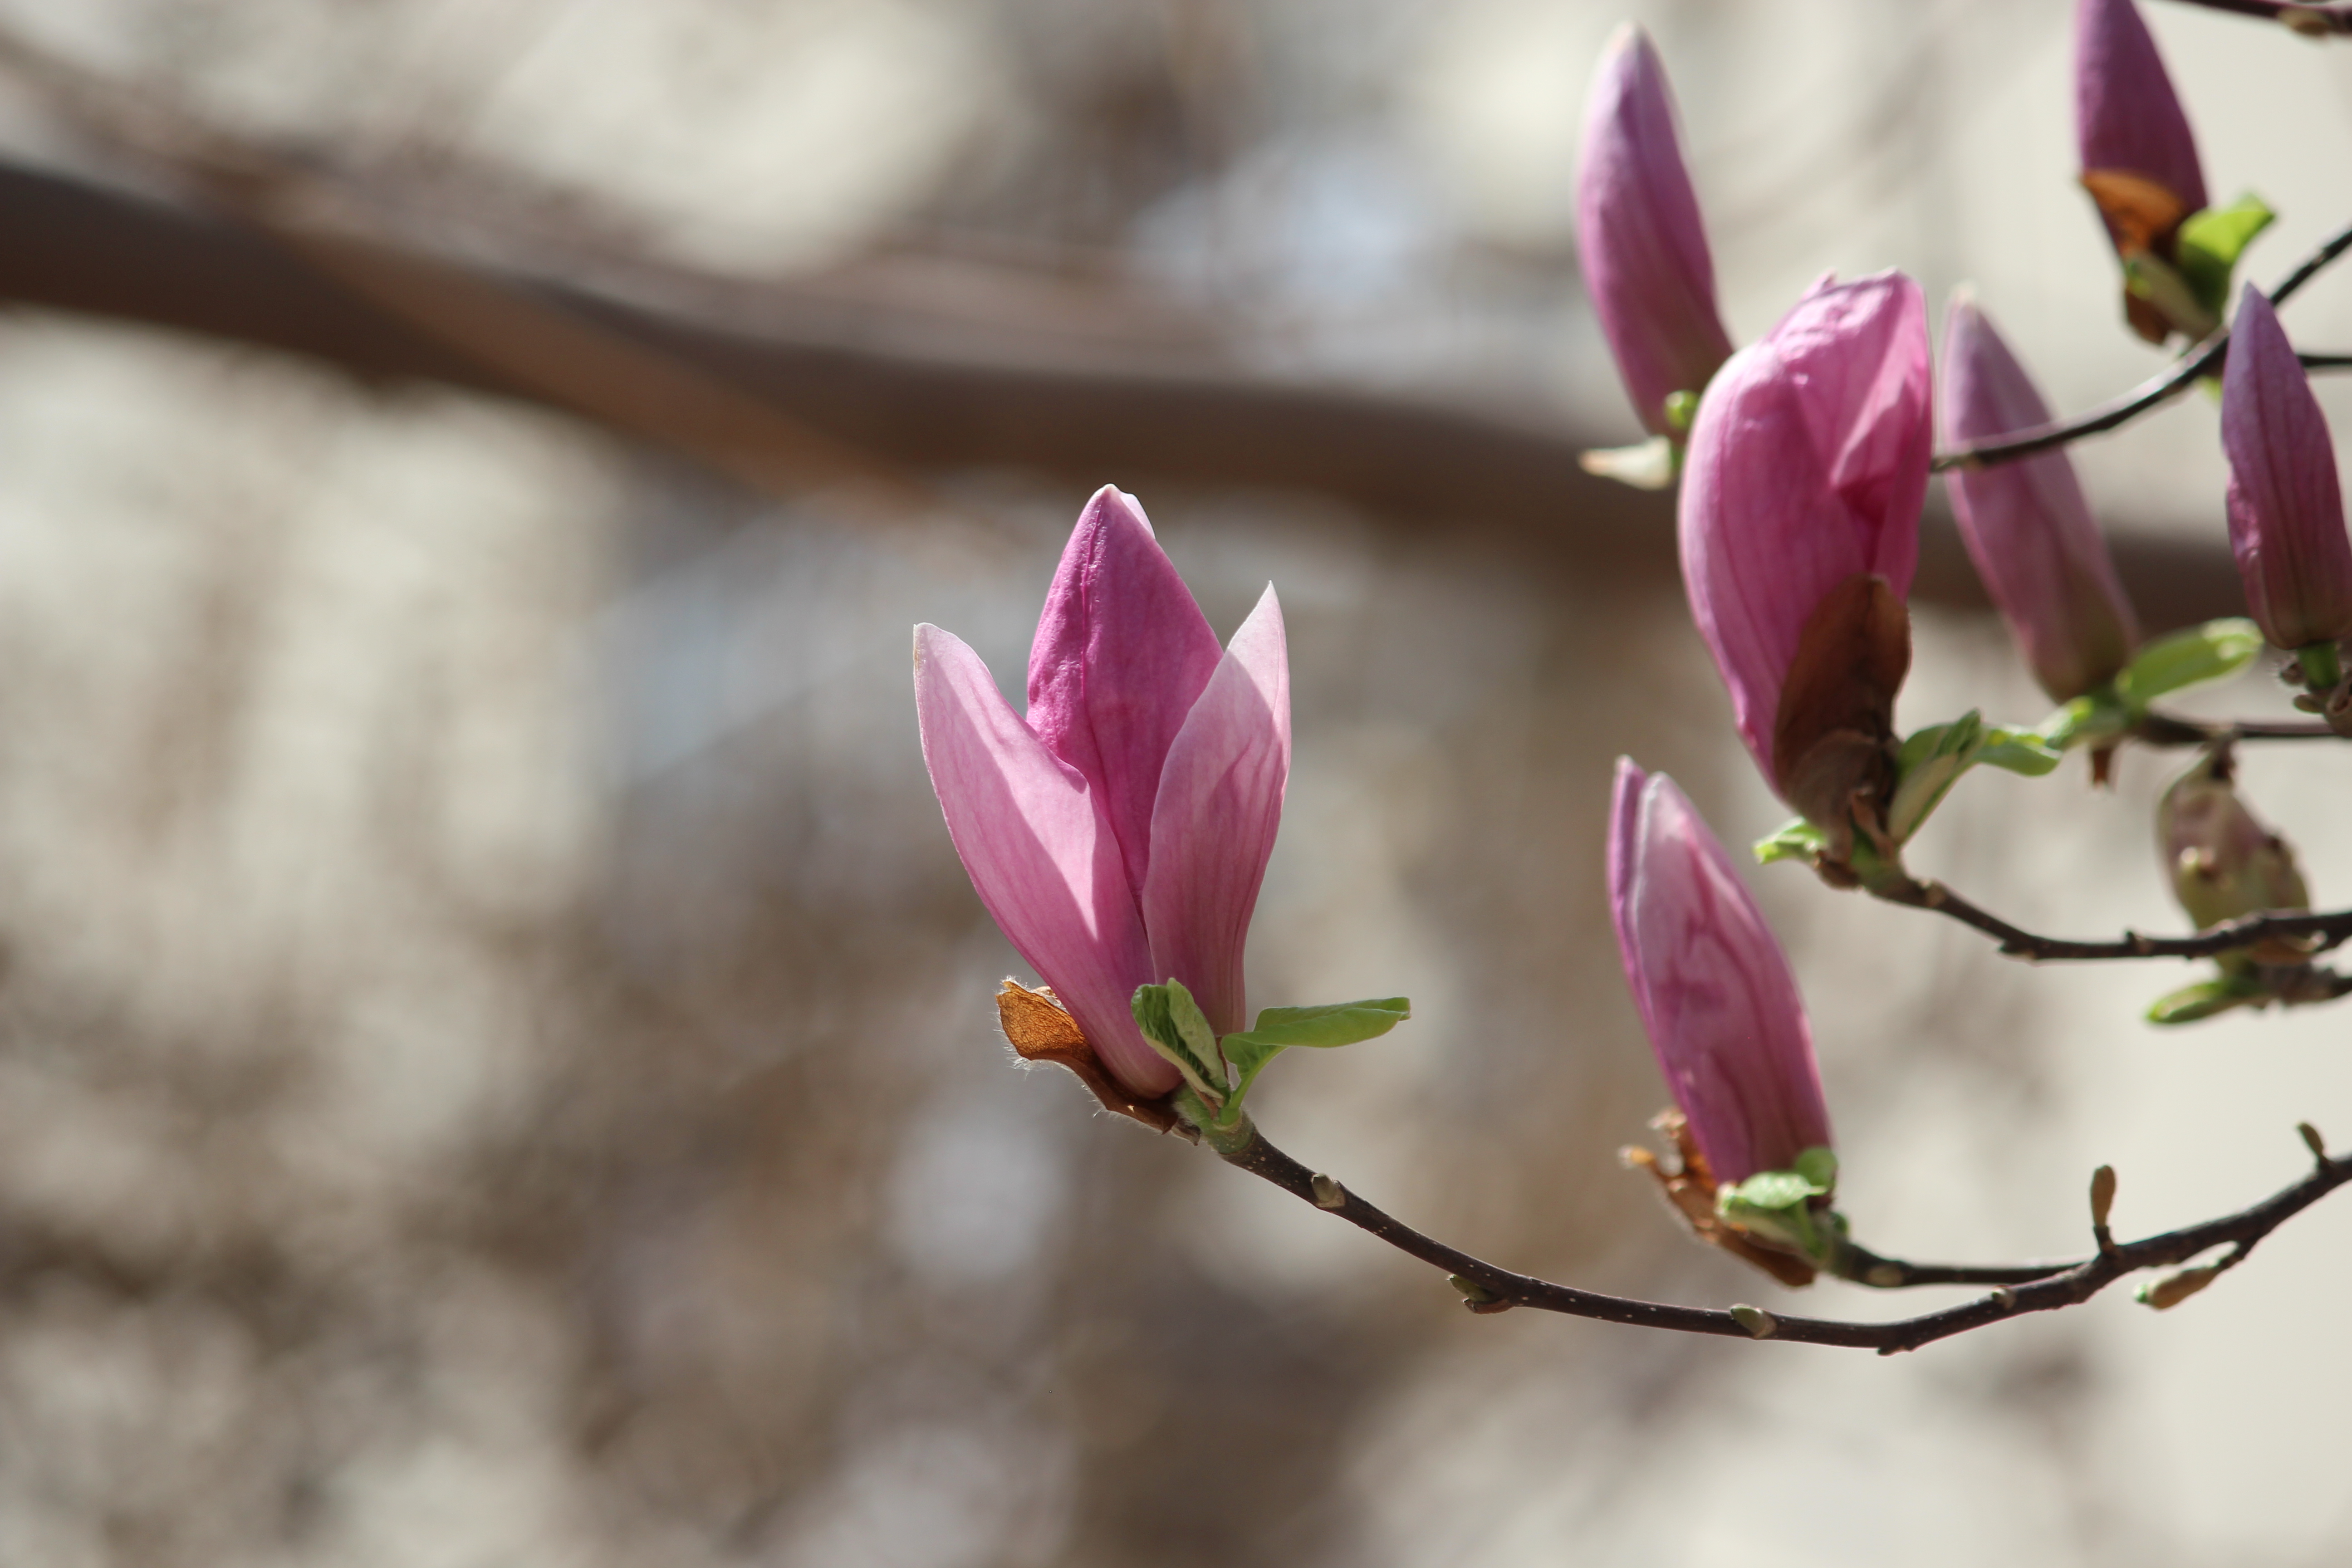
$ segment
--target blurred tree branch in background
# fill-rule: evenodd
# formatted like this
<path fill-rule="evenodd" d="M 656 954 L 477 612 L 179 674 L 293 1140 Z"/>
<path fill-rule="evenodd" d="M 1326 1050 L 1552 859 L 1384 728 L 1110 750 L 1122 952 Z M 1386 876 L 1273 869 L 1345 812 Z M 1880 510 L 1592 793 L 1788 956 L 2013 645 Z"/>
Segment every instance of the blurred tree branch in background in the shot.
<path fill-rule="evenodd" d="M 1663 577 L 1675 571 L 1669 503 L 1586 475 L 1578 464 L 1584 434 L 1454 405 L 1272 376 L 1227 364 L 1213 342 L 1172 342 L 1163 311 L 1091 312 L 1076 285 L 1019 319 L 958 321 L 889 296 L 893 290 L 714 278 L 632 254 L 584 230 L 530 270 L 461 258 L 408 239 L 328 157 L 270 153 L 122 91 L 0 31 L 0 62 L 26 78 L 110 155 L 191 195 L 173 201 L 53 170 L 0 164 L 0 224 L 16 238 L 0 255 L 0 299 L 208 335 L 307 357 L 373 382 L 428 381 L 552 406 L 628 437 L 675 450 L 753 488 L 785 493 L 849 482 L 902 489 L 946 469 L 989 466 L 1031 467 L 1076 480 L 1315 491 L 1353 503 L 1397 527 L 1496 530 L 1511 550 L 1572 559 L 1582 570 Z M 2119 572 L 2154 627 L 2188 624 L 2237 609 L 2229 556 L 2217 545 L 2126 533 L 2116 541 Z M 1945 517 L 1931 516 L 1917 592 L 1927 600 L 1979 608 L 1985 601 Z M 553 204 L 493 171 L 441 174 L 463 206 Z M 963 260 L 958 296 L 988 302 L 1004 292 L 987 263 Z M 626 288 L 589 287 L 581 271 L 624 276 Z"/>

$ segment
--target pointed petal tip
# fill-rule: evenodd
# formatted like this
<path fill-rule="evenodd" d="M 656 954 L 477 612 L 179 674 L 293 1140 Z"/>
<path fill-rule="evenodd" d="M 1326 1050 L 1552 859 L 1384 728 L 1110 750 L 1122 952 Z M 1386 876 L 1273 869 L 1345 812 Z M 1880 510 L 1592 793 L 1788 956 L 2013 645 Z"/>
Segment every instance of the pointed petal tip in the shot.
<path fill-rule="evenodd" d="M 1113 484 L 1106 483 L 1091 494 L 1081 511 L 1079 528 L 1084 529 L 1091 519 L 1098 526 L 1115 517 L 1124 518 L 1140 526 L 1147 535 L 1156 538 L 1156 533 L 1139 500 L 1132 494 Z"/>

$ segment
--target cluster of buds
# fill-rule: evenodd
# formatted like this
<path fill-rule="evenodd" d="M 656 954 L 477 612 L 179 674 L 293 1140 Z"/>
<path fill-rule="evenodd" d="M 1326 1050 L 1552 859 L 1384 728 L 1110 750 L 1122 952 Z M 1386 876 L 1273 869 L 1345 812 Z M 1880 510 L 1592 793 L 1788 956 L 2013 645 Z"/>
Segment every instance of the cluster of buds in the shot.
<path fill-rule="evenodd" d="M 2352 549 L 2326 422 L 2265 295 L 2242 290 L 2221 389 L 2231 537 L 2253 621 L 2217 623 L 2147 646 L 2071 461 L 2053 447 L 2009 464 L 1958 468 L 1949 489 L 1963 542 L 2034 677 L 2062 712 L 2039 731 L 1993 731 L 1975 714 L 1898 738 L 1894 708 L 1912 661 L 1908 605 L 1935 430 L 1965 446 L 2048 425 L 2050 408 L 1981 306 L 1963 289 L 1948 307 L 1937 397 L 1922 290 L 1900 271 L 1817 282 L 1762 338 L 1735 352 L 1717 309 L 1712 262 L 1657 51 L 1630 25 L 1610 41 L 1594 80 L 1578 191 L 1579 253 L 1601 325 L 1650 442 L 1587 464 L 1635 483 L 1680 484 L 1676 531 L 1690 611 L 1727 690 L 1736 731 L 1765 779 L 1801 818 L 1758 848 L 1766 859 L 1802 854 L 1832 883 L 1929 902 L 1901 866 L 1902 845 L 1962 771 L 1980 761 L 2038 774 L 2069 744 L 2091 743 L 2096 779 L 2126 735 L 2149 736 L 2148 698 L 2243 667 L 2263 637 L 2289 655 L 2304 704 L 2351 736 Z M 1023 1056 L 1070 1066 L 1111 1109 L 1238 1152 L 1253 1135 L 1239 1106 L 1256 1073 L 1282 1048 L 1368 1039 L 1409 1015 L 1403 998 L 1246 1013 L 1243 948 L 1281 814 L 1291 751 L 1285 628 L 1272 587 L 1223 647 L 1132 498 L 1108 487 L 1087 502 L 1055 575 L 1031 653 L 1026 715 L 1016 715 L 973 650 L 936 626 L 917 627 L 915 679 L 924 755 L 955 846 L 984 906 L 1045 984 L 1000 994 L 1007 1036 Z M 1826 1271 L 1883 1283 L 1833 1206 L 1838 1166 L 1807 1017 L 1789 963 L 1726 850 L 1672 780 L 1620 760 L 1607 847 L 1610 908 L 1627 981 L 1670 1094 L 1668 1157 L 1630 1150 L 1698 1236 L 1796 1285 Z M 2151 342 L 2219 328 L 2238 253 L 2271 216 L 2257 200 L 2211 208 L 2189 123 L 2134 0 L 2079 0 L 2076 96 L 2082 173 L 2125 269 L 2127 320 Z M 2229 743 L 2213 745 L 2162 799 L 2158 835 L 2172 890 L 2200 929 L 2310 902 L 2293 853 L 2239 798 Z M 2317 994 L 2307 945 L 2273 938 L 2221 956 L 2218 975 L 2157 1004 L 2161 1023 Z"/>

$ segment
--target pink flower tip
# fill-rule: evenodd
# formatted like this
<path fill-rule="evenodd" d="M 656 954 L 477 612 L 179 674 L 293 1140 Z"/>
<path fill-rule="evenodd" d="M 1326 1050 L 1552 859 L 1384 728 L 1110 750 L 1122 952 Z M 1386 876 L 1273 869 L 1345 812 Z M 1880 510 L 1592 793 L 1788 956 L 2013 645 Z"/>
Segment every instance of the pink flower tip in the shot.
<path fill-rule="evenodd" d="M 1791 1169 L 1804 1150 L 1832 1146 L 1832 1137 L 1803 1006 L 1784 952 L 1740 879 L 1728 854 L 1672 780 L 1621 758 L 1617 767 L 1608 862 L 1611 907 L 1628 984 L 1670 1091 L 1717 1184 L 1735 1184 L 1759 1172 Z"/>
<path fill-rule="evenodd" d="M 1633 404 L 1643 424 L 1655 434 L 1671 432 L 1665 402 L 1675 392 L 1699 393 L 1732 351 L 1717 310 L 1713 268 L 1699 210 L 1680 152 L 1674 107 L 1662 65 L 1646 33 L 1628 23 L 1618 29 L 1604 50 L 1589 95 L 1578 187 L 1578 243 L 1583 279 Z"/>

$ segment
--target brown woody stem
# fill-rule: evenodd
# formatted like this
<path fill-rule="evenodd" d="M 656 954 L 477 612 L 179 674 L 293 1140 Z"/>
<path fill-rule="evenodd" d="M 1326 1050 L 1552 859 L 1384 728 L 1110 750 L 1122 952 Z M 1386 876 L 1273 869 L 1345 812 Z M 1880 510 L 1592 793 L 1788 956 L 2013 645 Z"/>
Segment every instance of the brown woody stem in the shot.
<path fill-rule="evenodd" d="M 1489 1313 L 1515 1306 L 1642 1327 L 1723 1337 L 1874 1349 L 1883 1354 L 1896 1353 L 2012 1317 L 2080 1304 L 2125 1275 L 2180 1263 L 2218 1246 L 2231 1245 L 2232 1266 L 2279 1225 L 2352 1178 L 2352 1161 L 2318 1157 L 2312 1174 L 2239 1213 L 2133 1242 L 2103 1246 L 2098 1254 L 2073 1263 L 2021 1265 L 2011 1270 L 1951 1268 L 1896 1264 L 1916 1275 L 1906 1283 L 1998 1283 L 1992 1293 L 1952 1308 L 1892 1322 L 1869 1323 L 1690 1307 L 1618 1297 L 1546 1281 L 1502 1268 L 1419 1233 L 1326 1177 L 1319 1199 L 1315 1174 L 1260 1135 L 1222 1157 L 1326 1212 L 1334 1213 L 1379 1239 L 1453 1278 L 1475 1311 Z M 1335 1208 L 1327 1202 L 1337 1188 L 1342 1199 Z"/>
<path fill-rule="evenodd" d="M 2121 397 L 2074 418 L 1963 445 L 1935 455 L 1932 466 L 1937 470 L 1992 466 L 2059 447 L 2079 438 L 2117 427 L 2179 394 L 2204 375 L 2218 373 L 2227 350 L 2229 333 L 2226 326 L 2207 336 L 2168 370 Z M 2334 234 L 2269 293 L 2273 303 L 2283 302 L 2347 249 L 2352 247 L 2352 225 Z"/>

